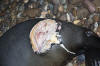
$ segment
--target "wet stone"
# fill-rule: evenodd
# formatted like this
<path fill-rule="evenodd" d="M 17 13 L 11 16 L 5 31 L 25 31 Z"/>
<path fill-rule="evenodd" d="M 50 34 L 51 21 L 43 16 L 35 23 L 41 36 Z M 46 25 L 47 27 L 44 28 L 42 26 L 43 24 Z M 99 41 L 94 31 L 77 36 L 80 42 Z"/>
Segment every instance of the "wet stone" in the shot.
<path fill-rule="evenodd" d="M 33 18 L 39 15 L 40 15 L 40 13 L 39 9 L 27 9 L 29 10 L 25 10 L 23 14 L 25 16 L 27 16 Z"/>

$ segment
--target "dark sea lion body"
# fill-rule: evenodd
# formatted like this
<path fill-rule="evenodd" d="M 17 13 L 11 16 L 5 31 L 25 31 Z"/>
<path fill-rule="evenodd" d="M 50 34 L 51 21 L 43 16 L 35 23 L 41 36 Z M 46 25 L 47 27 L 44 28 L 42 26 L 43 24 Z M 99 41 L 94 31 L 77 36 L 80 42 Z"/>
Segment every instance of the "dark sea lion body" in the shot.
<path fill-rule="evenodd" d="M 39 21 L 43 19 L 36 19 L 34 20 L 29 20 L 23 23 L 17 25 L 6 32 L 0 39 L 0 66 L 61 66 L 62 64 L 66 59 L 65 60 L 66 54 L 66 50 L 65 52 L 62 48 L 58 47 L 57 47 L 53 49 L 45 55 L 39 55 L 35 54 L 33 50 L 32 49 L 32 48 L 29 37 L 30 31 L 35 24 Z"/>
<path fill-rule="evenodd" d="M 52 47 L 47 53 L 43 55 L 35 54 L 33 50 L 32 49 L 32 48 L 29 37 L 30 32 L 33 26 L 38 22 L 44 19 L 37 19 L 32 20 L 34 19 L 32 19 L 19 24 L 15 26 L 9 30 L 5 33 L 4 34 L 0 39 L 0 66 L 63 66 L 64 63 L 68 57 L 68 53 L 62 48 L 56 45 L 52 46 Z M 68 23 L 62 22 L 62 28 L 60 32 L 60 33 L 62 36 L 63 41 L 62 42 L 65 46 L 67 48 L 71 51 L 78 53 L 82 50 L 84 50 L 84 48 L 85 42 L 88 37 L 86 37 L 85 32 L 88 29 L 84 28 L 71 24 L 72 23 Z"/>

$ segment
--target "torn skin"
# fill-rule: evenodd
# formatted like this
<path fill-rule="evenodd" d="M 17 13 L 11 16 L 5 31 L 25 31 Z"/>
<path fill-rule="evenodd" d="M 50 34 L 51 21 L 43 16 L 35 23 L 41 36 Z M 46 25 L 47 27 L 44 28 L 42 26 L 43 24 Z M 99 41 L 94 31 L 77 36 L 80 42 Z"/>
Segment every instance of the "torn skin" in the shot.
<path fill-rule="evenodd" d="M 30 33 L 30 41 L 31 39 L 32 49 L 35 51 L 33 52 L 39 53 L 43 53 L 50 49 L 51 48 L 51 44 L 54 43 L 55 44 L 59 44 L 60 43 L 58 39 L 57 38 L 57 34 L 59 34 L 55 31 L 57 30 L 57 24 L 55 20 L 47 19 L 45 20 L 43 20 L 36 24 L 32 29 Z M 58 27 L 60 30 L 61 28 L 60 26 L 60 28 Z"/>

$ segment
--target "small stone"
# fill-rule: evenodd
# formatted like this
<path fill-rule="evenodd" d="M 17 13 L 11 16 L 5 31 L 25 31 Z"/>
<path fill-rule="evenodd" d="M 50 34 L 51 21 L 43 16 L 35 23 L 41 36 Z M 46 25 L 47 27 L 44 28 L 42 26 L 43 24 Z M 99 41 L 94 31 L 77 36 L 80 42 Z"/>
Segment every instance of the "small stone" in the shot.
<path fill-rule="evenodd" d="M 58 8 L 59 13 L 60 12 L 64 12 L 64 8 L 61 4 Z"/>
<path fill-rule="evenodd" d="M 28 3 L 30 1 L 28 0 L 24 0 L 24 3 Z"/>
<path fill-rule="evenodd" d="M 87 20 L 89 24 L 93 24 L 94 23 L 93 19 L 93 15 L 90 15 L 88 19 Z"/>
<path fill-rule="evenodd" d="M 98 26 L 98 22 L 95 22 L 93 31 L 96 32 L 99 25 Z"/>
<path fill-rule="evenodd" d="M 39 0 L 39 2 L 42 6 L 44 2 L 44 0 Z"/>
<path fill-rule="evenodd" d="M 0 17 L 0 24 L 3 20 L 2 17 L 1 19 Z"/>
<path fill-rule="evenodd" d="M 71 63 L 69 63 L 65 66 L 73 66 L 73 64 Z"/>
<path fill-rule="evenodd" d="M 71 0 L 71 3 L 74 4 L 78 3 L 83 0 Z"/>
<path fill-rule="evenodd" d="M 60 0 L 52 0 L 53 4 L 57 5 L 60 4 Z"/>
<path fill-rule="evenodd" d="M 40 18 L 46 18 L 46 15 L 49 13 L 46 11 L 42 11 L 44 12 L 41 12 Z"/>
<path fill-rule="evenodd" d="M 61 4 L 65 4 L 66 2 L 66 0 L 60 0 Z"/>
<path fill-rule="evenodd" d="M 98 8 L 100 5 L 100 0 L 94 0 L 93 2 Z"/>
<path fill-rule="evenodd" d="M 30 1 L 36 2 L 39 0 L 32 0 Z"/>
<path fill-rule="evenodd" d="M 100 25 L 99 25 L 96 32 L 99 37 L 100 37 Z"/>
<path fill-rule="evenodd" d="M 77 20 L 73 21 L 74 24 L 78 24 L 80 21 L 81 20 Z"/>
<path fill-rule="evenodd" d="M 40 10 L 38 9 L 28 9 L 24 11 L 23 15 L 26 16 L 33 18 L 40 15 Z"/>
<path fill-rule="evenodd" d="M 9 4 L 9 0 L 3 0 L 4 2 L 4 4 Z"/>
<path fill-rule="evenodd" d="M 100 7 L 99 5 L 96 9 L 96 12 L 100 13 Z"/>
<path fill-rule="evenodd" d="M 67 17 L 66 14 L 64 14 L 58 18 L 63 21 L 67 21 Z"/>
<path fill-rule="evenodd" d="M 22 13 L 20 11 L 17 15 L 17 18 L 21 18 Z"/>
<path fill-rule="evenodd" d="M 65 4 L 64 7 L 64 12 L 68 11 L 67 10 L 67 4 Z"/>
<path fill-rule="evenodd" d="M 96 22 L 99 22 L 100 21 L 100 17 L 99 14 L 97 14 L 93 16 L 93 20 Z"/>
<path fill-rule="evenodd" d="M 73 17 L 72 13 L 68 12 L 70 13 L 66 13 L 67 19 L 68 22 L 72 22 L 74 19 L 74 15 Z"/>
<path fill-rule="evenodd" d="M 4 34 L 2 33 L 4 32 L 0 31 L 0 37 Z"/>
<path fill-rule="evenodd" d="M 48 4 L 48 9 L 51 10 L 52 13 L 54 10 L 54 5 L 52 4 Z"/>
<path fill-rule="evenodd" d="M 31 8 L 38 8 L 38 4 L 39 5 L 36 1 L 36 3 L 34 2 L 30 2 L 32 3 L 28 4 L 28 7 Z"/>
<path fill-rule="evenodd" d="M 80 19 L 85 18 L 88 16 L 89 16 L 89 11 L 85 8 L 77 8 L 79 7 L 75 8 L 74 12 L 73 10 L 73 14 L 76 18 L 77 17 L 78 20 L 80 17 Z"/>

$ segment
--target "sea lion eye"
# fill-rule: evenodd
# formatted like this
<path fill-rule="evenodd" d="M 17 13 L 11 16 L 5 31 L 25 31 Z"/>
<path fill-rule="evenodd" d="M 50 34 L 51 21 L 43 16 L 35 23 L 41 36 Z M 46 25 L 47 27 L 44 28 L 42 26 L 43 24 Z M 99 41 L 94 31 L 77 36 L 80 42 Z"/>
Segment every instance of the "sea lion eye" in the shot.
<path fill-rule="evenodd" d="M 89 37 L 93 35 L 93 32 L 91 31 L 87 31 L 85 32 L 87 37 Z"/>

